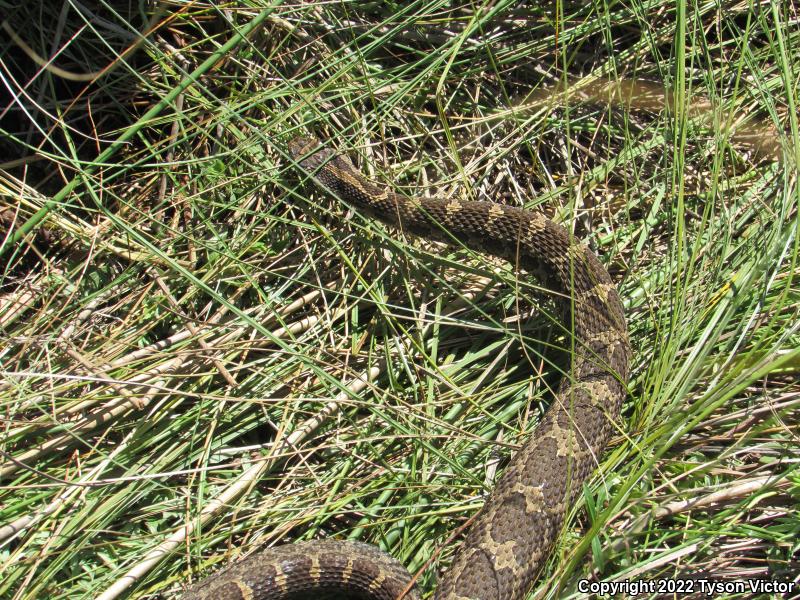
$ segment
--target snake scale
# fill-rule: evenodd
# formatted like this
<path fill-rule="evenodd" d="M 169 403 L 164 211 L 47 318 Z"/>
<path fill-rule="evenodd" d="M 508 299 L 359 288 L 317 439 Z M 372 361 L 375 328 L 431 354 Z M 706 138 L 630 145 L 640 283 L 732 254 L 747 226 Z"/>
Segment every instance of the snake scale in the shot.
<path fill-rule="evenodd" d="M 617 418 L 626 390 L 630 350 L 623 307 L 609 274 L 590 250 L 572 240 L 567 230 L 536 212 L 493 203 L 429 198 L 407 199 L 363 178 L 348 158 L 312 139 L 300 138 L 290 141 L 289 153 L 307 174 L 340 199 L 382 221 L 425 238 L 454 242 L 505 258 L 524 271 L 537 274 L 554 294 L 562 312 L 566 329 L 574 334 L 571 366 L 550 407 L 528 441 L 513 458 L 469 530 L 449 569 L 440 577 L 435 594 L 437 600 L 514 600 L 524 598 L 549 554 L 563 524 L 565 515 L 588 476 L 592 473 Z M 239 562 L 189 588 L 183 600 L 246 600 L 332 597 L 368 600 L 396 600 L 411 579 L 400 563 L 376 548 L 362 543 L 327 540 L 304 542 L 269 549 Z M 418 590 L 412 589 L 405 598 L 419 598 Z"/>

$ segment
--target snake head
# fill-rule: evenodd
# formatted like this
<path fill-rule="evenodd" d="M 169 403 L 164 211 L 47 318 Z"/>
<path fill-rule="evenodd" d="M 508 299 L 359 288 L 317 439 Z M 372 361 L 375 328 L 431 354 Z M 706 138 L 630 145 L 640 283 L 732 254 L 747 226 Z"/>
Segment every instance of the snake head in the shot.
<path fill-rule="evenodd" d="M 334 152 L 322 146 L 321 142 L 315 138 L 311 137 L 298 137 L 291 140 L 288 145 L 288 150 L 291 157 L 303 167 L 307 171 L 312 173 L 331 160 L 334 156 Z"/>
<path fill-rule="evenodd" d="M 300 136 L 293 139 L 288 144 L 288 150 L 293 159 L 298 161 L 305 156 L 311 153 L 322 144 L 316 138 Z"/>
<path fill-rule="evenodd" d="M 288 144 L 288 151 L 292 158 L 302 166 L 305 171 L 312 174 L 320 169 L 329 163 L 340 168 L 347 169 L 353 169 L 352 164 L 346 156 L 338 154 L 336 150 L 323 146 L 321 142 L 317 139 L 312 137 L 298 137 L 291 140 Z"/>

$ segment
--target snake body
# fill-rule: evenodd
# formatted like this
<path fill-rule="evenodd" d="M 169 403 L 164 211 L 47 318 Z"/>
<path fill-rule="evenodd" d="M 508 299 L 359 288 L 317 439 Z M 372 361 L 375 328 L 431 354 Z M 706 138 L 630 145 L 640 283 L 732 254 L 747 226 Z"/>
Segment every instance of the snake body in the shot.
<path fill-rule="evenodd" d="M 573 241 L 568 232 L 539 213 L 489 202 L 462 201 L 433 198 L 407 199 L 363 178 L 347 157 L 323 146 L 317 139 L 298 138 L 289 143 L 290 155 L 325 188 L 344 201 L 387 223 L 422 237 L 458 243 L 505 258 L 523 270 L 538 274 L 553 291 L 564 316 L 566 330 L 574 335 L 571 366 L 550 407 L 528 441 L 514 457 L 469 530 L 449 569 L 440 578 L 435 595 L 436 600 L 514 600 L 523 599 L 549 554 L 561 528 L 568 509 L 598 461 L 625 398 L 630 350 L 622 303 L 606 269 L 589 249 Z M 240 562 L 191 588 L 184 600 L 245 600 L 336 597 L 369 600 L 398 598 L 411 578 L 399 562 L 371 546 L 352 542 L 314 541 L 272 548 Z M 405 598 L 419 598 L 415 588 Z"/>

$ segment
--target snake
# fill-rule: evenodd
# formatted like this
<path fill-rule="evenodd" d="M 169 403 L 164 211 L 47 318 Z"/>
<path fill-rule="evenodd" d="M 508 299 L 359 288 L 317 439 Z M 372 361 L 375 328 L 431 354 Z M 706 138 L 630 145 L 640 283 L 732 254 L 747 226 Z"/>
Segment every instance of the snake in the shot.
<path fill-rule="evenodd" d="M 525 597 L 552 551 L 568 513 L 589 476 L 594 472 L 608 439 L 616 427 L 627 388 L 631 352 L 623 306 L 618 291 L 605 267 L 588 247 L 542 213 L 494 202 L 403 196 L 363 176 L 346 155 L 310 136 L 291 139 L 287 149 L 295 164 L 325 190 L 352 207 L 403 232 L 492 254 L 537 277 L 552 293 L 569 340 L 570 365 L 549 406 L 525 444 L 517 451 L 465 534 L 449 568 L 440 574 L 434 595 L 435 600 L 519 600 Z M 327 597 L 366 600 L 417 600 L 422 595 L 401 563 L 376 547 L 359 542 L 322 539 L 277 546 L 248 557 L 189 587 L 183 600 L 280 600 Z"/>

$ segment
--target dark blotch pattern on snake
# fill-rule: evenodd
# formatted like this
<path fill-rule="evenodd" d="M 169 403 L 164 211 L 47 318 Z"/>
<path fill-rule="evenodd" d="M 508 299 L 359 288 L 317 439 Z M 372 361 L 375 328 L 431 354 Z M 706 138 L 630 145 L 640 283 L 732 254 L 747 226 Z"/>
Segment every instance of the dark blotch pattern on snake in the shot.
<path fill-rule="evenodd" d="M 571 239 L 568 232 L 539 213 L 489 202 L 405 198 L 365 179 L 345 156 L 323 147 L 316 139 L 297 138 L 288 145 L 291 156 L 325 188 L 344 201 L 382 221 L 419 236 L 457 243 L 503 257 L 523 270 L 541 275 L 561 306 L 567 329 L 575 333 L 570 373 L 564 378 L 547 413 L 503 474 L 466 536 L 450 568 L 441 575 L 434 598 L 441 600 L 514 600 L 524 598 L 549 554 L 569 508 L 597 464 L 625 396 L 630 351 L 622 303 L 608 273 L 591 251 Z M 185 600 L 214 600 L 313 598 L 395 599 L 411 578 L 398 562 L 370 545 L 327 540 L 286 545 L 257 554 L 197 584 L 186 594 Z M 419 598 L 416 588 L 405 598 Z"/>

